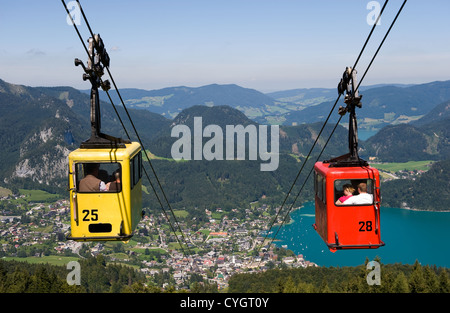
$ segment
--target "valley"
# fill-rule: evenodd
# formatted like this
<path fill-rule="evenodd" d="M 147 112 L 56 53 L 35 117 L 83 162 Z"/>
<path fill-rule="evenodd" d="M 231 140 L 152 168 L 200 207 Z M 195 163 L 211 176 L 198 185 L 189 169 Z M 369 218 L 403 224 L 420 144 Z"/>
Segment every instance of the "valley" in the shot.
<path fill-rule="evenodd" d="M 245 208 L 250 202 L 263 200 L 265 204 L 275 206 L 281 202 L 322 126 L 321 117 L 328 108 L 330 99 L 336 92 L 331 89 L 302 89 L 282 91 L 265 95 L 257 91 L 235 85 L 219 85 L 215 84 L 196 88 L 177 87 L 151 91 L 128 89 L 121 91 L 124 100 L 135 103 L 143 97 L 159 97 L 159 109 L 168 109 L 179 112 L 173 119 L 151 111 L 149 105 L 145 109 L 129 108 L 129 112 L 147 150 L 152 163 L 175 209 L 202 207 Z M 65 194 L 67 182 L 66 173 L 67 155 L 89 136 L 89 95 L 69 87 L 30 87 L 10 84 L 0 80 L 0 136 L 1 186 L 16 189 L 38 189 L 53 193 Z M 402 86 L 385 86 L 363 87 L 363 109 L 358 109 L 359 129 L 363 133 L 369 126 L 371 130 L 386 125 L 366 140 L 360 140 L 360 155 L 372 163 L 393 163 L 415 161 L 442 161 L 450 158 L 448 119 L 449 106 L 447 101 L 439 102 L 449 96 L 450 81 Z M 243 107 L 267 108 L 279 102 L 289 104 L 290 113 L 265 115 L 273 119 L 291 119 L 291 123 L 279 124 L 279 166 L 273 172 L 260 172 L 261 160 L 253 161 L 246 155 L 244 160 L 200 160 L 173 162 L 172 147 L 178 138 L 171 136 L 172 130 L 178 125 L 193 129 L 195 118 L 202 118 L 203 125 L 216 125 L 222 129 L 229 125 L 264 125 L 245 115 Z M 113 136 L 122 137 L 126 136 L 110 103 L 101 101 L 102 119 L 102 129 Z M 345 123 L 339 125 L 321 157 L 325 159 L 340 155 L 346 151 L 347 130 Z M 144 180 L 144 204 L 151 209 L 159 207 L 149 185 Z M 330 121 L 311 156 L 315 159 L 332 129 L 334 121 Z M 299 203 L 311 199 L 313 185 L 307 184 Z M 123 107 L 116 103 L 116 107 L 126 127 L 130 130 L 130 123 L 125 116 Z M 130 132 L 131 140 L 136 140 L 136 135 Z M 337 119 L 337 113 L 332 115 L 331 120 Z M 203 144 L 212 139 L 203 138 Z M 191 139 L 192 152 L 195 147 Z"/>

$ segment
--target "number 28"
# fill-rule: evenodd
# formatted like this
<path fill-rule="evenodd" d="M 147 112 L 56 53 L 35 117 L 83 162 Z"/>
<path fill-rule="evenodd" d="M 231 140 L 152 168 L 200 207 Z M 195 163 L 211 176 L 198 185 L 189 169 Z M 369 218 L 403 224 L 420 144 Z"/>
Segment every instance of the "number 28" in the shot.
<path fill-rule="evenodd" d="M 372 231 L 373 227 L 372 229 L 372 221 L 368 221 L 364 222 L 365 221 L 361 221 L 360 220 L 359 225 L 361 225 L 359 229 L 360 232 L 371 231 Z"/>

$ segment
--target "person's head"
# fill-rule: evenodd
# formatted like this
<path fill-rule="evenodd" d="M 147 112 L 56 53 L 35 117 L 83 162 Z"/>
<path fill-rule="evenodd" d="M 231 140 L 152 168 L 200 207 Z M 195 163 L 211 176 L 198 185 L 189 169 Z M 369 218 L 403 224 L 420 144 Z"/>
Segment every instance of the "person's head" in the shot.
<path fill-rule="evenodd" d="M 100 165 L 97 163 L 87 163 L 85 166 L 86 174 L 97 175 L 99 170 Z"/>
<path fill-rule="evenodd" d="M 367 184 L 365 183 L 361 183 L 357 185 L 359 186 L 358 187 L 359 193 L 367 193 Z"/>
<path fill-rule="evenodd" d="M 116 170 L 113 175 L 114 175 L 114 179 L 118 182 L 120 182 L 120 170 Z"/>
<path fill-rule="evenodd" d="M 355 188 L 350 184 L 345 184 L 343 187 L 344 194 L 347 195 L 352 195 L 355 190 Z"/>

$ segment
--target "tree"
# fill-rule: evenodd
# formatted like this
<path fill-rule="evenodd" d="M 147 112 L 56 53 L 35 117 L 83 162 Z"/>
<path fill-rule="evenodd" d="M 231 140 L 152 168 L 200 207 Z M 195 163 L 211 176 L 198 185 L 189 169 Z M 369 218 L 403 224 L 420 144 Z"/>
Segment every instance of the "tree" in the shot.
<path fill-rule="evenodd" d="M 29 286 L 31 283 L 31 278 L 28 272 L 27 272 L 23 269 L 19 267 L 17 267 L 13 273 L 9 275 L 6 281 L 5 286 L 5 292 L 12 293 L 23 293 L 28 291 Z"/>
<path fill-rule="evenodd" d="M 284 282 L 283 287 L 282 293 L 296 293 L 297 291 L 297 287 L 295 283 L 292 278 L 293 277 L 288 277 L 288 279 Z"/>
<path fill-rule="evenodd" d="M 427 286 L 426 281 L 424 275 L 423 269 L 420 263 L 416 260 L 415 264 L 413 266 L 413 270 L 410 276 L 408 281 L 411 294 L 412 293 L 422 293 L 426 291 L 427 290 Z"/>
<path fill-rule="evenodd" d="M 322 281 L 322 283 L 319 288 L 319 292 L 322 293 L 330 293 L 331 291 L 331 290 L 326 279 L 324 278 Z"/>
<path fill-rule="evenodd" d="M 311 293 L 315 292 L 315 289 L 313 285 L 305 282 L 301 282 L 297 284 L 296 292 L 301 293 Z M 332 292 L 327 288 L 325 288 L 323 292 Z M 328 287 L 328 286 L 329 285 L 325 286 Z"/>
<path fill-rule="evenodd" d="M 441 269 L 438 277 L 439 285 L 439 292 L 444 293 L 450 293 L 450 282 L 447 271 L 446 269 Z"/>
<path fill-rule="evenodd" d="M 423 268 L 425 283 L 426 281 L 426 287 L 425 292 L 430 293 L 434 293 L 438 292 L 439 288 L 439 284 L 437 276 L 435 271 L 432 270 L 429 265 L 428 265 Z"/>
<path fill-rule="evenodd" d="M 0 293 L 4 293 L 6 288 L 5 284 L 7 277 L 7 272 L 3 264 L 3 262 L 0 262 Z"/>
<path fill-rule="evenodd" d="M 42 266 L 39 266 L 34 275 L 31 278 L 31 283 L 29 288 L 30 292 L 37 293 L 47 293 L 51 292 L 52 288 L 52 285 L 55 284 L 57 279 L 56 276 L 50 275 L 49 274 L 46 268 Z"/>
<path fill-rule="evenodd" d="M 403 272 L 399 272 L 397 275 L 397 276 L 393 282 L 391 292 L 394 293 L 408 293 L 410 292 L 407 278 Z"/>

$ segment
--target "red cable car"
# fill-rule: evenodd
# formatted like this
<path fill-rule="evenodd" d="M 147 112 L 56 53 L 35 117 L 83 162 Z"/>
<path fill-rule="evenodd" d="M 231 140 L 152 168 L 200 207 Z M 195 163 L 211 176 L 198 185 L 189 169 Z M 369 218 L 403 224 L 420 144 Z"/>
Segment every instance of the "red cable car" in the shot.
<path fill-rule="evenodd" d="M 315 222 L 314 227 L 331 251 L 347 249 L 373 249 L 385 246 L 380 237 L 380 180 L 378 170 L 369 166 L 367 162 L 359 157 L 357 153 L 357 132 L 355 106 L 361 107 L 360 98 L 354 88 L 356 77 L 356 71 L 348 67 L 338 88 L 340 94 L 347 89 L 347 94 L 345 98 L 346 108 L 340 108 L 339 114 L 343 115 L 350 111 L 349 136 L 349 145 L 350 153 L 327 161 L 315 163 Z M 352 89 L 348 88 L 351 81 Z"/>

